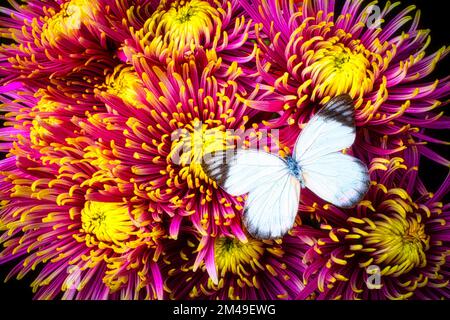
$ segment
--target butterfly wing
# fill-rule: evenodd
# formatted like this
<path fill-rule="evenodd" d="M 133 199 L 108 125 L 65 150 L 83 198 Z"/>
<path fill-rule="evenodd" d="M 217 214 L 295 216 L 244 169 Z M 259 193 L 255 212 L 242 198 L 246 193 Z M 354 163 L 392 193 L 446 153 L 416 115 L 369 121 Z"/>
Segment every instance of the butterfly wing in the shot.
<path fill-rule="evenodd" d="M 204 157 L 203 162 L 203 169 L 206 174 L 215 181 L 228 193 L 234 196 L 238 196 L 248 193 L 258 185 L 269 183 L 279 177 L 284 175 L 287 171 L 286 163 L 278 156 L 261 151 L 253 150 L 239 150 L 236 152 L 219 152 L 214 154 L 210 154 Z"/>
<path fill-rule="evenodd" d="M 228 193 L 234 196 L 248 194 L 244 211 L 244 223 L 249 233 L 256 237 L 264 239 L 281 237 L 293 226 L 298 209 L 300 190 L 300 184 L 289 172 L 286 162 L 279 157 L 262 151 L 252 150 L 240 150 L 230 156 L 230 153 L 220 153 L 204 158 L 203 167 L 206 174 L 213 179 Z"/>
<path fill-rule="evenodd" d="M 304 128 L 297 139 L 294 149 L 293 156 L 298 162 L 301 158 L 304 161 L 313 161 L 317 158 L 329 153 L 336 152 L 351 146 L 355 140 L 356 134 L 354 119 L 354 107 L 351 98 L 347 95 L 341 95 L 331 99 L 319 112 L 313 116 Z"/>
<path fill-rule="evenodd" d="M 303 166 L 302 170 L 305 186 L 321 198 L 337 206 L 344 208 L 352 207 L 361 201 L 368 189 L 370 184 L 369 176 L 367 168 L 362 162 L 354 157 L 344 154 L 338 152 L 334 152 L 323 156 Z"/>
<path fill-rule="evenodd" d="M 269 239 L 280 238 L 285 234 L 293 227 L 298 210 L 300 193 L 300 183 L 295 177 L 289 174 L 286 174 L 271 183 L 259 185 L 249 192 L 244 211 L 244 223 L 249 233 L 256 238 L 265 239 Z"/>
<path fill-rule="evenodd" d="M 323 199 L 337 206 L 346 208 L 354 206 L 363 198 L 369 187 L 370 182 L 367 167 L 359 160 L 351 156 L 343 154 L 339 151 L 352 145 L 355 139 L 354 109 L 351 98 L 347 95 L 341 95 L 330 100 L 308 123 L 302 131 L 296 143 L 294 150 L 294 156 L 300 166 L 306 187 Z"/>

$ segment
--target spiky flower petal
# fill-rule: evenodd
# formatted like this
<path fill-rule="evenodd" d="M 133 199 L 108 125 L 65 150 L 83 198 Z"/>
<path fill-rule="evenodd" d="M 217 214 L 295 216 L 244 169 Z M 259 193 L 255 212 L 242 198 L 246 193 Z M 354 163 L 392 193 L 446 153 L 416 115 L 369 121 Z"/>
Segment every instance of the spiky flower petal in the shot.
<path fill-rule="evenodd" d="M 300 227 L 300 237 L 311 246 L 305 255 L 304 260 L 308 265 L 304 274 L 308 284 L 299 297 L 303 298 L 312 295 L 320 299 L 449 299 L 448 272 L 450 213 L 450 205 L 442 202 L 442 196 L 448 191 L 450 180 L 446 179 L 443 185 L 434 194 L 421 189 L 414 193 L 415 183 L 414 179 L 416 168 L 407 168 L 401 159 L 384 160 L 380 158 L 373 161 L 371 168 L 372 184 L 366 199 L 353 209 L 343 210 L 327 204 L 321 205 L 310 203 L 306 207 L 312 214 L 324 218 L 318 230 L 304 225 Z"/>

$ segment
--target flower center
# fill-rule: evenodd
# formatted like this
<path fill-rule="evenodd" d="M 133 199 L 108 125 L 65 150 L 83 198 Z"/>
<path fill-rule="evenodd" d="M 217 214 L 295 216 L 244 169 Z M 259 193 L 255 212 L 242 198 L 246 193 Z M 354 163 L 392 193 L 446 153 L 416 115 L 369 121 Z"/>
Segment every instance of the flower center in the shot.
<path fill-rule="evenodd" d="M 80 29 L 82 22 L 86 23 L 88 21 L 87 16 L 92 12 L 93 2 L 85 0 L 72 0 L 65 3 L 61 6 L 61 11 L 49 19 L 46 26 L 43 31 L 43 36 L 49 41 L 55 41 L 50 37 L 54 37 L 60 34 L 70 34 L 71 31 Z"/>
<path fill-rule="evenodd" d="M 261 241 L 249 238 L 247 243 L 244 243 L 235 238 L 219 237 L 215 241 L 215 259 L 219 274 L 223 277 L 227 272 L 231 272 L 234 274 L 241 274 L 245 265 L 250 266 L 253 268 L 257 265 L 259 265 L 258 261 L 264 251 L 263 244 Z"/>
<path fill-rule="evenodd" d="M 81 212 L 82 229 L 83 229 L 85 233 L 95 236 L 97 240 L 102 242 L 119 244 L 122 242 L 127 240 L 133 232 L 134 228 L 133 222 L 130 219 L 128 207 L 121 203 L 111 203 L 92 201 L 87 201 Z"/>
<path fill-rule="evenodd" d="M 335 44 L 328 43 L 323 47 L 316 50 L 313 55 L 309 66 L 303 71 L 303 75 L 307 75 L 311 78 L 313 91 L 311 95 L 312 100 L 316 97 L 322 98 L 326 96 L 332 97 L 344 93 L 350 94 L 353 98 L 357 98 L 366 92 L 370 91 L 373 86 L 373 73 L 369 70 L 370 66 L 370 62 L 366 56 L 366 52 L 361 45 L 357 46 L 352 50 L 339 43 Z"/>
<path fill-rule="evenodd" d="M 196 15 L 195 14 L 196 8 L 192 6 L 186 6 L 181 8 L 180 8 L 176 15 L 178 23 L 182 24 L 190 21 L 192 16 Z"/>
<path fill-rule="evenodd" d="M 374 253 L 376 263 L 390 266 L 385 270 L 386 274 L 393 274 L 397 276 L 408 272 L 414 268 L 425 266 L 427 262 L 425 253 L 429 247 L 429 242 L 430 238 L 425 234 L 425 226 L 421 223 L 421 219 L 417 219 L 412 217 L 403 217 L 397 214 L 393 217 L 388 218 L 382 214 L 383 220 L 374 221 L 376 228 L 370 232 L 366 239 L 366 244 L 375 246 L 377 249 Z"/>
<path fill-rule="evenodd" d="M 159 24 L 156 36 L 162 35 L 166 40 L 175 42 L 179 48 L 189 44 L 193 41 L 195 45 L 199 45 L 202 38 L 206 38 L 209 41 L 210 34 L 212 33 L 214 24 L 213 21 L 217 20 L 219 16 L 218 11 L 209 4 L 208 2 L 196 0 L 188 1 L 180 0 L 182 1 L 175 1 L 171 4 L 170 8 L 166 11 L 157 12 L 153 18 L 153 19 L 157 19 Z"/>
<path fill-rule="evenodd" d="M 120 66 L 115 69 L 114 73 L 106 78 L 106 82 L 107 92 L 117 96 L 126 102 L 136 107 L 139 106 L 137 90 L 137 86 L 141 85 L 141 82 L 139 78 L 132 68 Z"/>
<path fill-rule="evenodd" d="M 202 163 L 204 156 L 218 151 L 222 151 L 234 147 L 231 143 L 232 136 L 229 132 L 225 131 L 223 126 L 219 120 L 209 120 L 208 123 L 202 123 L 197 119 L 190 124 L 172 134 L 172 142 L 171 151 L 168 157 L 172 163 L 179 165 L 182 167 L 178 174 L 180 178 L 187 181 L 189 188 L 200 188 L 200 180 L 217 187 L 216 183 L 205 174 L 202 167 Z"/>
<path fill-rule="evenodd" d="M 82 12 L 82 5 L 84 4 L 74 2 L 73 3 L 69 3 L 69 4 L 62 12 L 62 19 L 68 28 L 78 29 L 80 28 Z"/>

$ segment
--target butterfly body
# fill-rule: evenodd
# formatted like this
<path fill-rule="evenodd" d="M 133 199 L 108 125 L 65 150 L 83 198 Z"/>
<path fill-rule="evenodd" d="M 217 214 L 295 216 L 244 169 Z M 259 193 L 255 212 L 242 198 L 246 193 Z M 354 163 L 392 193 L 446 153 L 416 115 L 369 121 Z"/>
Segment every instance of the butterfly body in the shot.
<path fill-rule="evenodd" d="M 234 196 L 247 194 L 243 220 L 248 232 L 256 238 L 267 239 L 280 238 L 294 225 L 300 201 L 300 192 L 302 187 L 306 187 L 320 198 L 338 207 L 347 208 L 355 206 L 363 198 L 369 187 L 370 181 L 367 167 L 358 159 L 341 151 L 352 146 L 357 133 L 354 122 L 354 109 L 351 98 L 347 95 L 342 95 L 332 99 L 310 119 L 297 138 L 292 154 L 284 158 L 261 150 L 248 149 L 236 150 L 230 157 L 224 152 L 220 152 L 205 160 L 203 164 L 204 172 L 228 193 Z"/>
<path fill-rule="evenodd" d="M 283 160 L 285 160 L 289 171 L 291 175 L 293 175 L 299 181 L 301 186 L 304 187 L 304 182 L 301 168 L 297 161 L 291 156 L 289 155 Z"/>

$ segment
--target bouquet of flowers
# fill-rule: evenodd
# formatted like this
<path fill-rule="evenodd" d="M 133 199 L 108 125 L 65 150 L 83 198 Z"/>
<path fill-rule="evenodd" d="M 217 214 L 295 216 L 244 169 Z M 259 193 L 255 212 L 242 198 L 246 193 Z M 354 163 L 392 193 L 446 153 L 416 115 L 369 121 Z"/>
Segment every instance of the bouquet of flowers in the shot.
<path fill-rule="evenodd" d="M 359 0 L 179 0 L 31 0 L 22 4 L 12 0 L 0 10 L 0 31 L 5 40 L 0 49 L 0 120 L 0 151 L 3 155 L 0 165 L 0 264 L 15 262 L 6 279 L 33 275 L 31 286 L 35 299 L 449 299 L 450 295 L 450 204 L 444 201 L 450 186 L 450 175 L 437 176 L 433 189 L 423 181 L 423 159 L 448 170 L 450 164 L 439 145 L 449 145 L 434 134 L 449 127 L 450 121 L 443 111 L 450 95 L 450 76 L 440 79 L 432 75 L 439 62 L 450 52 L 448 46 L 428 54 L 429 30 L 421 29 L 420 14 L 415 7 L 389 3 L 380 5 Z M 254 237 L 243 222 L 247 196 L 232 196 L 206 172 L 200 161 L 205 155 L 228 148 L 226 141 L 235 141 L 247 134 L 246 148 L 269 136 L 281 157 L 292 152 L 298 135 L 321 107 L 335 97 L 345 94 L 353 101 L 356 138 L 352 146 L 344 151 L 367 165 L 370 182 L 367 193 L 356 205 L 344 209 L 302 188 L 294 225 L 284 236 L 270 239 Z"/>

